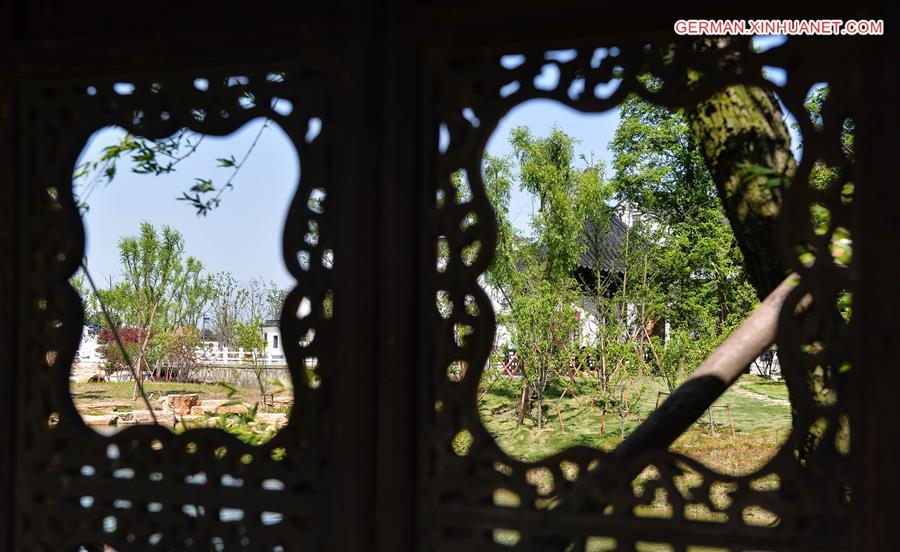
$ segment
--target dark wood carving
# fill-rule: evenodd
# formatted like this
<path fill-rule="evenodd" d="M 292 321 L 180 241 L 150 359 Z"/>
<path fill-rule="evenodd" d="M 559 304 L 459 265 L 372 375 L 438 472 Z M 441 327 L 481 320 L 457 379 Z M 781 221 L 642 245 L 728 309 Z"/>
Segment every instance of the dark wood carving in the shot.
<path fill-rule="evenodd" d="M 328 196 L 333 179 L 334 129 L 331 87 L 335 80 L 327 66 L 292 64 L 262 64 L 205 71 L 27 83 L 23 88 L 18 212 L 28 221 L 19 237 L 17 268 L 22 286 L 18 305 L 21 376 L 16 387 L 16 424 L 15 539 L 20 550 L 101 550 L 105 544 L 117 550 L 219 550 L 235 546 L 268 551 L 322 548 L 333 475 L 326 447 L 332 437 L 329 412 L 334 345 L 332 310 L 324 305 L 332 293 L 333 216 Z M 301 159 L 303 173 L 284 225 L 284 260 L 296 283 L 286 302 L 281 322 L 295 396 L 288 425 L 263 446 L 252 446 L 219 429 L 193 429 L 177 434 L 162 426 L 133 426 L 107 437 L 85 426 L 69 395 L 69 371 L 80 337 L 83 314 L 80 300 L 68 282 L 84 255 L 84 233 L 72 191 L 72 173 L 78 155 L 93 132 L 113 124 L 146 138 L 165 138 L 185 127 L 197 133 L 224 136 L 259 116 L 271 119 L 289 135 Z M 311 378 L 304 367 L 306 359 L 316 359 L 318 378 Z M 319 229 L 317 241 L 306 238 L 312 223 Z M 308 132 L 315 118 L 321 131 Z M 313 340 L 303 340 L 313 330 Z"/>
<path fill-rule="evenodd" d="M 0 327 L 0 550 L 232 550 L 634 550 L 651 541 L 677 551 L 703 546 L 732 550 L 896 550 L 897 475 L 896 352 L 897 196 L 889 163 L 896 147 L 896 39 L 797 39 L 764 54 L 751 52 L 745 41 L 714 55 L 697 55 L 685 41 L 667 49 L 676 17 L 867 17 L 885 1 L 845 7 L 836 2 L 707 3 L 697 8 L 675 3 L 548 2 L 336 2 L 329 5 L 278 1 L 242 6 L 88 2 L 74 6 L 16 0 L 0 5 Z M 667 107 L 686 106 L 733 82 L 773 86 L 760 75 L 763 65 L 785 68 L 790 78 L 775 90 L 798 120 L 804 143 L 803 163 L 785 198 L 779 255 L 803 278 L 789 304 L 810 293 L 816 306 L 802 315 L 785 308 L 778 341 L 793 406 L 793 430 L 778 455 L 756 473 L 734 478 L 664 449 L 617 461 L 613 455 L 581 446 L 529 465 L 507 457 L 483 428 L 476 406 L 476 387 L 496 329 L 491 307 L 477 281 L 491 261 L 496 227 L 479 178 L 482 149 L 504 113 L 533 98 L 553 99 L 587 113 L 612 109 L 630 92 Z M 68 281 L 83 255 L 83 231 L 71 193 L 72 168 L 89 135 L 112 124 L 147 137 L 167 137 L 182 127 L 217 136 L 233 132 L 255 117 L 271 117 L 291 137 L 301 160 L 302 178 L 285 227 L 284 256 L 297 282 L 281 320 L 297 399 L 289 424 L 266 445 L 254 448 L 218 430 L 194 430 L 178 435 L 164 427 L 136 427 L 105 437 L 84 426 L 69 397 L 68 372 L 81 329 L 82 309 Z M 805 93 L 817 81 L 832 86 L 819 130 L 801 115 Z M 830 250 L 835 227 L 847 228 L 858 247 L 849 267 L 832 261 Z M 845 118 L 858 116 L 859 168 L 840 151 L 840 128 Z M 809 186 L 809 173 L 817 160 L 840 169 L 840 182 L 824 190 Z M 650 519 L 634 513 L 658 492 L 665 491 L 672 517 Z M 771 527 L 746 524 L 741 511 L 751 505 L 768 509 L 779 521 Z M 832 222 L 826 234 L 817 234 L 810 223 L 810 203 L 827 206 Z M 861 303 L 848 323 L 837 315 L 836 297 L 846 289 Z M 456 199 L 448 175 L 464 168 L 472 191 L 469 202 Z M 474 437 L 467 456 L 456 456 L 449 443 L 463 429 Z M 311 388 L 302 367 L 305 358 L 317 358 L 322 385 Z M 548 492 L 528 482 L 531 469 L 550 472 L 555 486 Z M 447 291 L 454 308 L 444 319 L 433 305 L 436 291 Z M 657 475 L 638 489 L 624 476 L 654 466 Z M 555 85 L 538 89 L 533 78 L 547 67 L 560 73 Z M 437 272 L 437 240 L 448 242 L 451 261 Z M 448 365 L 465 362 L 469 370 L 459 383 L 447 379 Z M 255 95 L 254 105 L 242 104 L 240 88 L 224 85 L 229 76 Z M 652 72 L 665 87 L 649 91 L 635 77 Z M 701 521 L 686 514 L 689 504 L 701 504 L 714 515 Z M 316 187 L 326 194 L 324 209 L 309 209 L 309 195 Z M 455 323 L 473 327 L 463 348 L 453 338 Z M 320 307 L 333 288 L 339 292 L 331 320 Z M 467 266 L 459 252 L 477 241 L 481 254 Z M 273 96 L 291 101 L 289 116 L 270 109 Z M 322 132 L 310 143 L 305 138 L 311 118 L 321 119 Z M 502 506 L 493 497 L 500 488 L 517 497 L 518 504 Z M 685 473 L 700 482 L 687 496 L 677 482 Z M 303 240 L 312 219 L 322 232 L 316 245 Z M 309 348 L 292 345 L 311 328 L 317 333 Z M 303 297 L 313 306 L 311 317 L 296 318 Z M 796 246 L 815 253 L 813 265 L 802 264 Z M 334 269 L 320 263 L 325 250 L 336 250 Z M 777 489 L 759 490 L 761 478 L 778 478 Z M 134 84 L 132 94 L 115 93 L 116 81 Z M 499 64 L 502 55 L 521 55 L 520 64 Z M 476 213 L 477 225 L 459 227 L 467 213 Z M 848 424 L 853 427 L 853 449 L 844 447 Z M 850 182 L 858 184 L 857 194 L 840 195 Z M 710 496 L 726 487 L 727 504 Z M 197 77 L 210 81 L 208 91 L 194 86 Z M 285 72 L 284 83 L 266 76 Z"/>
<path fill-rule="evenodd" d="M 422 257 L 423 280 L 430 281 L 419 301 L 434 303 L 436 293 L 446 294 L 452 305 L 449 314 L 433 308 L 427 338 L 434 345 L 421 401 L 420 511 L 427 512 L 420 535 L 421 550 L 504 550 L 512 543 L 516 550 L 633 550 L 642 543 L 664 543 L 679 551 L 695 545 L 734 549 L 839 550 L 848 548 L 850 502 L 847 387 L 854 371 L 849 362 L 849 323 L 840 316 L 837 305 L 842 292 L 851 290 L 853 267 L 833 255 L 837 227 L 855 236 L 852 159 L 841 149 L 841 128 L 853 115 L 855 70 L 845 62 L 849 52 L 828 49 L 820 42 L 791 39 L 786 45 L 756 54 L 745 39 L 717 51 L 699 53 L 688 40 L 671 43 L 617 43 L 567 49 L 565 44 L 508 51 L 437 54 L 428 60 L 426 122 L 437 159 L 425 167 L 423 177 L 434 184 L 424 203 L 430 238 Z M 480 178 L 482 152 L 499 119 L 513 107 L 533 98 L 552 99 L 579 110 L 594 112 L 612 109 L 630 93 L 671 108 L 690 105 L 733 83 L 774 87 L 789 111 L 797 117 L 804 150 L 799 170 L 785 194 L 779 233 L 782 258 L 801 278 L 782 311 L 777 340 L 793 408 L 793 428 L 779 453 L 757 472 L 743 476 L 725 475 L 682 455 L 658 449 L 625 458 L 586 447 L 574 447 L 532 464 L 506 457 L 481 423 L 476 404 L 478 382 L 492 345 L 495 323 L 490 301 L 477 280 L 491 263 L 496 236 L 494 217 Z M 814 126 L 802 106 L 811 85 L 826 81 L 831 91 L 822 111 L 822 128 Z M 810 183 L 810 172 L 816 162 L 838 168 L 839 180 L 823 190 Z M 665 518 L 641 517 L 638 507 L 652 502 L 658 491 L 664 491 L 671 515 Z M 832 220 L 825 234 L 816 233 L 809 211 L 813 202 L 827 207 Z M 764 527 L 747 522 L 743 511 L 750 506 L 762 507 L 778 520 Z M 459 197 L 449 176 L 460 169 L 467 173 L 471 198 Z M 763 66 L 787 69 L 787 84 L 777 87 L 763 78 Z M 468 453 L 460 457 L 451 446 L 452 439 L 467 430 L 474 439 Z M 536 470 L 552 476 L 553 490 L 539 489 L 528 475 Z M 688 514 L 689 505 L 699 505 L 715 515 L 699 520 Z M 460 325 L 472 328 L 465 344 L 458 344 L 453 330 Z M 468 367 L 462 380 L 448 378 L 448 369 L 461 363 Z M 802 313 L 794 308 L 807 293 L 813 296 L 813 307 Z M 475 261 L 465 262 L 462 250 L 479 244 Z M 649 480 L 636 486 L 633 478 L 650 466 Z M 517 499 L 498 504 L 496 492 L 512 493 Z M 640 76 L 653 75 L 662 86 L 649 88 Z M 714 500 L 714 487 L 727 489 L 727 501 Z M 439 261 L 437 244 L 446 242 L 449 256 Z M 700 482 L 687 489 L 678 482 L 687 475 Z M 775 488 L 762 489 L 757 483 L 765 479 L 779 481 Z M 814 262 L 797 254 L 800 247 L 815 254 Z M 506 531 L 507 543 L 499 544 L 495 531 Z M 558 74 L 558 79 L 537 79 L 542 73 Z M 472 213 L 476 224 L 461 224 Z"/>

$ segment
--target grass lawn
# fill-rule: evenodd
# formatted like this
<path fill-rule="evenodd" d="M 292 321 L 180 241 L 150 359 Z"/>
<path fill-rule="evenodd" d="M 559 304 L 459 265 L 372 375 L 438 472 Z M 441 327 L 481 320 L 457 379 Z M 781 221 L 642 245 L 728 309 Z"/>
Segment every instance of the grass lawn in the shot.
<path fill-rule="evenodd" d="M 757 376 L 745 376 L 738 382 L 742 387 L 750 391 L 764 395 L 772 399 L 788 400 L 788 392 L 787 387 L 783 381 L 776 381 L 770 380 Z"/>
<path fill-rule="evenodd" d="M 502 378 L 494 384 L 479 405 L 482 420 L 503 450 L 512 457 L 526 461 L 536 461 L 573 445 L 584 445 L 611 451 L 621 440 L 622 421 L 615 413 L 607 413 L 604 421 L 599 406 L 591 406 L 591 393 L 588 385 L 578 385 L 578 401 L 568 393 L 556 406 L 562 389 L 549 389 L 545 406 L 544 427 L 538 430 L 535 407 L 522 426 L 516 426 L 516 411 L 520 381 Z M 790 426 L 791 417 L 789 405 L 766 400 L 748 393 L 741 393 L 743 388 L 773 399 L 784 399 L 788 395 L 784 383 L 744 376 L 736 388 L 729 389 L 715 404 L 731 406 L 736 436 L 732 438 L 727 410 L 723 408 L 713 408 L 713 418 L 717 431 L 715 436 L 710 435 L 708 419 L 706 415 L 674 444 L 673 449 L 696 458 L 721 471 L 733 473 L 746 473 L 759 467 L 777 451 Z M 645 378 L 638 383 L 639 393 L 632 388 L 628 395 L 638 403 L 623 425 L 626 435 L 654 410 L 658 393 L 668 391 L 663 384 L 651 378 Z"/>
<path fill-rule="evenodd" d="M 93 382 L 89 383 L 71 383 L 70 390 L 76 406 L 85 405 L 97 401 L 126 401 L 130 403 L 134 387 L 134 382 Z M 202 399 L 226 399 L 229 390 L 217 384 L 206 384 L 171 382 L 158 382 L 148 381 L 144 383 L 145 391 L 151 400 L 170 394 L 198 393 Z M 237 392 L 232 398 L 236 400 L 244 400 L 248 402 L 255 402 L 258 398 L 258 391 L 250 388 L 237 388 Z M 143 408 L 142 405 L 135 408 Z"/>
<path fill-rule="evenodd" d="M 743 474 L 754 472 L 776 453 L 788 434 L 791 418 L 785 383 L 745 375 L 715 403 L 731 407 L 736 433 L 732 438 L 727 411 L 720 408 L 712 409 L 717 433 L 711 436 L 707 415 L 695 424 L 674 443 L 671 449 L 699 460 L 706 465 L 724 473 Z M 559 401 L 559 414 L 555 408 L 562 389 L 551 389 L 547 395 L 544 428 L 537 429 L 535 408 L 522 426 L 517 426 L 516 409 L 521 383 L 516 380 L 503 379 L 495 382 L 479 405 L 482 420 L 503 450 L 512 457 L 525 461 L 536 461 L 569 447 L 580 444 L 607 450 L 613 449 L 621 440 L 622 421 L 614 414 L 607 413 L 602 432 L 600 407 L 591 406 L 590 386 L 576 384 L 579 401 L 569 395 Z M 626 435 L 654 410 L 658 393 L 667 391 L 664 385 L 650 378 L 646 378 L 638 383 L 639 393 L 632 389 L 628 395 L 637 400 L 636 413 L 623 423 Z M 663 497 L 659 495 L 651 505 L 636 509 L 635 516 L 670 517 L 671 511 Z M 768 525 L 776 521 L 773 514 L 754 506 L 745 512 L 746 522 L 753 524 Z M 684 514 L 692 519 L 724 522 L 726 516 L 694 505 Z M 592 552 L 615 549 L 614 540 L 599 537 L 588 540 L 586 550 Z M 515 531 L 495 530 L 494 541 L 513 546 L 519 538 Z M 672 550 L 668 544 L 639 543 L 637 550 L 651 552 Z M 498 505 L 514 506 L 519 501 L 515 495 L 506 496 L 501 492 L 493 498 Z M 700 474 L 688 474 L 681 483 L 692 487 L 700 481 Z M 539 481 L 541 475 L 535 474 L 534 485 L 552 487 L 552 481 Z M 774 488 L 778 481 L 772 480 L 759 483 Z M 725 502 L 728 498 L 724 488 L 719 498 Z M 650 476 L 646 473 L 638 477 L 637 484 Z"/>

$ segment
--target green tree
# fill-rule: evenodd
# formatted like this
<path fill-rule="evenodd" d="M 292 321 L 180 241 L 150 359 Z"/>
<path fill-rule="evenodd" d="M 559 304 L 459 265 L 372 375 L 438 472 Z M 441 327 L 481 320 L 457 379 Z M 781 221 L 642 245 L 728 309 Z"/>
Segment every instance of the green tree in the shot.
<path fill-rule="evenodd" d="M 289 289 L 283 288 L 273 281 L 270 281 L 265 288 L 265 306 L 264 315 L 266 319 L 273 320 L 280 319 L 283 307 L 289 291 Z"/>
<path fill-rule="evenodd" d="M 537 425 L 544 427 L 544 396 L 550 382 L 566 370 L 577 346 L 573 338 L 577 325 L 575 310 L 580 292 L 573 273 L 583 248 L 580 238 L 584 224 L 585 211 L 578 208 L 578 196 L 586 196 L 587 183 L 597 185 L 598 168 L 594 166 L 578 169 L 574 167 L 574 140 L 557 127 L 546 137 L 534 137 L 526 127 L 517 127 L 509 135 L 514 154 L 511 159 L 486 157 L 483 169 L 485 188 L 497 215 L 499 232 L 495 262 L 486 275 L 486 280 L 493 288 L 502 308 L 497 318 L 509 331 L 516 347 L 524 377 L 519 410 L 519 424 L 523 420 L 533 400 L 537 407 Z M 519 234 L 509 220 L 509 203 L 513 184 L 537 199 L 538 206 L 530 220 L 531 235 Z"/>
<path fill-rule="evenodd" d="M 247 289 L 239 283 L 230 272 L 222 272 L 215 275 L 212 280 L 214 291 L 209 310 L 211 327 L 221 345 L 231 348 L 235 346 L 237 341 L 237 325 L 241 320 L 247 304 Z"/>
<path fill-rule="evenodd" d="M 196 329 L 197 323 L 214 292 L 211 278 L 203 273 L 202 263 L 194 257 L 185 256 L 183 236 L 175 229 L 165 226 L 160 234 L 150 223 L 143 222 L 137 236 L 124 236 L 119 243 L 120 257 L 122 265 L 122 281 L 100 294 L 117 326 L 128 326 L 136 329 L 143 338 L 133 361 L 133 369 L 138 375 L 135 384 L 134 399 L 143 378 L 143 368 L 152 369 L 146 357 L 152 334 L 170 331 L 183 327 Z"/>
<path fill-rule="evenodd" d="M 648 103 L 635 96 L 630 96 L 620 105 L 620 122 L 608 147 L 613 156 L 614 184 L 618 198 L 639 214 L 665 225 L 681 222 L 689 222 L 704 210 L 719 208 L 716 190 L 706 166 L 700 149 L 693 140 L 688 123 L 683 113 Z"/>
<path fill-rule="evenodd" d="M 157 333 L 152 336 L 148 350 L 153 352 L 154 360 L 149 363 L 156 366 L 156 375 L 166 380 L 187 381 L 193 377 L 198 365 L 196 351 L 201 342 L 199 329 L 192 327 L 182 326 L 166 331 Z"/>
<path fill-rule="evenodd" d="M 622 105 L 621 120 L 610 146 L 614 160 L 616 196 L 635 213 L 647 252 L 647 278 L 649 282 L 643 298 L 650 318 L 642 323 L 669 322 L 673 340 L 670 351 L 665 350 L 669 345 L 658 340 L 652 355 L 657 371 L 673 390 L 689 367 L 681 360 L 674 362 L 674 350 L 681 350 L 677 357 L 697 363 L 732 329 L 734 320 L 743 320 L 755 304 L 739 248 L 717 195 L 715 184 L 706 166 L 702 150 L 694 140 L 689 123 L 683 112 L 652 105 L 636 97 L 629 97 Z"/>
<path fill-rule="evenodd" d="M 533 195 L 538 201 L 538 207 L 532 215 L 530 224 L 535 244 L 539 251 L 538 257 L 544 266 L 544 277 L 549 280 L 559 280 L 569 277 L 579 258 L 582 246 L 579 239 L 584 225 L 575 204 L 581 173 L 573 169 L 574 140 L 558 127 L 553 128 L 549 136 L 542 138 L 534 137 L 527 127 L 517 127 L 511 131 L 510 142 L 518 167 L 517 177 L 520 189 Z"/>
<path fill-rule="evenodd" d="M 268 386 L 266 357 L 265 352 L 267 344 L 263 331 L 263 321 L 258 317 L 253 317 L 249 321 L 236 323 L 237 345 L 250 355 L 249 367 L 252 371 L 256 381 L 261 404 L 265 405 Z"/>

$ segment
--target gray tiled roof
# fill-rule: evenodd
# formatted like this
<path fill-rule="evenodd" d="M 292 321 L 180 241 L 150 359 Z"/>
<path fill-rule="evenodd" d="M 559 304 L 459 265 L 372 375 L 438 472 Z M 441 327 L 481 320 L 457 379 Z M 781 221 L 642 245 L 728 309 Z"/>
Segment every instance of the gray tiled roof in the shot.
<path fill-rule="evenodd" d="M 592 269 L 596 267 L 609 272 L 621 270 L 621 254 L 624 248 L 627 226 L 617 214 L 611 212 L 608 224 L 604 221 L 586 221 L 581 238 L 583 249 L 579 261 L 579 268 Z"/>

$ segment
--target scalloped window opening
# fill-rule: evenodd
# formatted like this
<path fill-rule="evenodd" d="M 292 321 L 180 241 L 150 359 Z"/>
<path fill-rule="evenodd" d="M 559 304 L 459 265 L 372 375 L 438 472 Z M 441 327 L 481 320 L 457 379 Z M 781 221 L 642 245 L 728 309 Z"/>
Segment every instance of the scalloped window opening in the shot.
<path fill-rule="evenodd" d="M 481 168 L 481 183 L 499 223 L 493 264 L 484 264 L 470 245 L 481 239 L 478 191 L 467 171 L 454 172 L 438 195 L 437 210 L 449 214 L 440 239 L 438 270 L 445 279 L 480 266 L 479 282 L 496 314 L 497 327 L 483 371 L 474 370 L 491 335 L 468 306 L 467 291 L 440 290 L 436 306 L 453 359 L 447 366 L 469 365 L 468 373 L 447 370 L 451 392 L 458 387 L 465 402 L 465 378 L 481 377 L 475 399 L 484 426 L 505 453 L 518 460 L 535 462 L 580 444 L 610 452 L 630 436 L 760 304 L 703 153 L 687 115 L 629 96 L 618 107 L 599 114 L 583 113 L 549 99 L 529 100 L 510 109 L 487 141 Z M 790 404 L 777 349 L 762 349 L 746 371 L 671 447 L 725 474 L 753 473 L 778 454 L 792 426 Z M 792 164 L 800 162 L 800 126 L 789 116 L 782 129 L 788 142 L 776 145 Z M 767 192 L 784 184 L 772 170 L 743 168 L 745 180 Z M 559 72 L 544 67 L 534 79 L 564 91 L 571 83 L 554 81 Z M 455 123 L 469 131 L 479 128 L 466 116 Z M 458 131 L 448 122 L 449 149 Z M 458 327 L 476 328 L 460 341 Z M 818 221 L 810 219 L 810 233 Z"/>
<path fill-rule="evenodd" d="M 281 329 L 282 308 L 294 282 L 282 257 L 282 236 L 288 208 L 297 192 L 301 166 L 297 149 L 282 127 L 269 119 L 256 118 L 224 138 L 183 129 L 166 138 L 153 140 L 131 134 L 119 127 L 103 128 L 90 137 L 76 165 L 73 181 L 74 198 L 83 220 L 86 242 L 84 261 L 70 282 L 84 304 L 84 325 L 69 376 L 71 397 L 83 422 L 102 434 L 111 434 L 133 425 L 157 423 L 178 432 L 196 428 L 220 428 L 256 445 L 267 441 L 286 425 L 295 396 L 284 350 L 292 345 Z M 319 227 L 313 220 L 302 229 L 308 240 L 319 240 Z M 314 338 L 307 334 L 296 342 L 309 341 Z"/>

